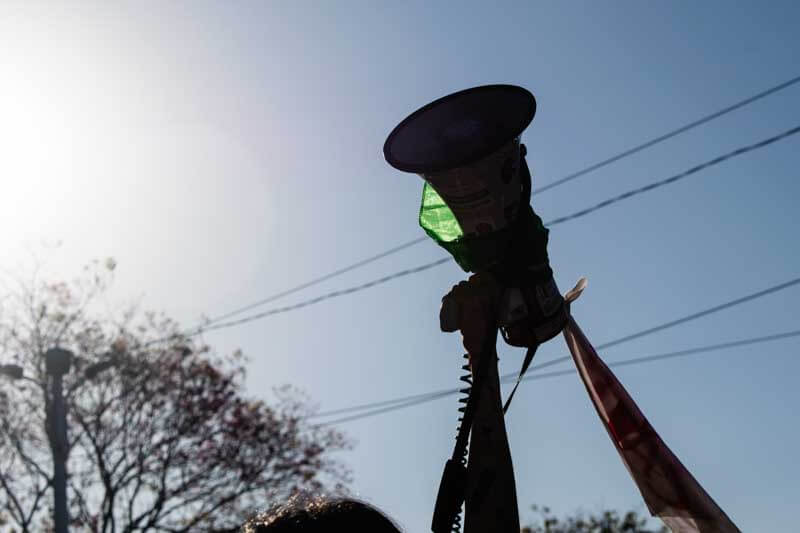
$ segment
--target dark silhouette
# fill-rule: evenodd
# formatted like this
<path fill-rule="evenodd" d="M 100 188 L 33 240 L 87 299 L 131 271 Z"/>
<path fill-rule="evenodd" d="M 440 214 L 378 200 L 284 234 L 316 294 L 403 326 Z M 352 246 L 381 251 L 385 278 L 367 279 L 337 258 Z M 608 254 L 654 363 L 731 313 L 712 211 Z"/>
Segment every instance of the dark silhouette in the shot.
<path fill-rule="evenodd" d="M 293 502 L 274 511 L 256 516 L 248 521 L 242 528 L 242 533 L 293 533 L 298 532 L 311 533 L 356 532 L 383 533 L 401 533 L 392 521 L 375 508 L 365 503 L 350 498 L 324 501 L 314 501 L 303 503 Z"/>

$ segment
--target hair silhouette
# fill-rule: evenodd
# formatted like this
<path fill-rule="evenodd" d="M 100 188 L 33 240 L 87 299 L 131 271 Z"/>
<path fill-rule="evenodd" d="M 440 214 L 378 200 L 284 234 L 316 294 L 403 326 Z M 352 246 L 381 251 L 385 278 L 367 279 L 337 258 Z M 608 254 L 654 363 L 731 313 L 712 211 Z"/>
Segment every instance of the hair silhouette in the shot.
<path fill-rule="evenodd" d="M 401 533 L 391 520 L 374 507 L 354 499 L 335 499 L 333 500 L 314 500 L 307 502 L 292 501 L 276 510 L 260 514 L 250 519 L 242 528 L 242 533 L 328 533 L 351 532 L 390 533 Z"/>

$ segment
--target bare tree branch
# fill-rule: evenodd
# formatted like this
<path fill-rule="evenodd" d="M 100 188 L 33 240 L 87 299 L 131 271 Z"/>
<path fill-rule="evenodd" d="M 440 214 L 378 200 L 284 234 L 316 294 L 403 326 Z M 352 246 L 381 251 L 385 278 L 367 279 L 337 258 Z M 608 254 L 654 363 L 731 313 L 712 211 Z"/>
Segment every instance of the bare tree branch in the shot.
<path fill-rule="evenodd" d="M 179 325 L 164 315 L 127 308 L 120 319 L 98 315 L 94 301 L 105 292 L 110 274 L 98 263 L 74 282 L 43 283 L 38 276 L 4 295 L 0 317 L 0 350 L 15 353 L 14 359 L 37 384 L 5 388 L 0 399 L 0 458 L 10 457 L 0 469 L 0 504 L 7 509 L 7 520 L 23 532 L 48 523 L 46 497 L 51 484 L 51 460 L 46 433 L 48 401 L 43 352 L 57 344 L 76 353 L 73 371 L 66 375 L 69 435 L 69 508 L 74 524 L 93 532 L 209 532 L 234 531 L 253 510 L 301 489 L 314 490 L 347 483 L 347 470 L 331 458 L 331 452 L 348 448 L 348 442 L 339 432 L 310 428 L 302 422 L 306 401 L 284 392 L 273 406 L 247 397 L 243 389 L 244 359 L 238 351 L 225 357 L 181 334 Z M 118 356 L 116 364 L 89 380 L 83 370 L 106 357 L 113 347 Z M 153 338 L 171 338 L 170 342 L 147 344 Z"/>

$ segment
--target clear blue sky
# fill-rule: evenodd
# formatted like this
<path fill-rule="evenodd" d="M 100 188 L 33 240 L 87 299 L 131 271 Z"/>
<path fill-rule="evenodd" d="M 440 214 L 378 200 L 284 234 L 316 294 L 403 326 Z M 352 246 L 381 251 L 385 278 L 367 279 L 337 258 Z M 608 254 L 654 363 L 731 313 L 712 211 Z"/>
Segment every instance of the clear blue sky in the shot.
<path fill-rule="evenodd" d="M 799 74 L 800 5 L 795 2 L 541 2 L 467 3 L 313 2 L 133 2 L 125 4 L 5 4 L 0 10 L 0 137 L 7 152 L 0 163 L 6 189 L 0 200 L 0 241 L 6 251 L 2 266 L 12 268 L 44 245 L 53 275 L 68 275 L 89 258 L 114 255 L 120 263 L 115 298 L 165 310 L 190 326 L 203 314 L 219 314 L 422 234 L 415 221 L 422 181 L 386 165 L 380 149 L 387 134 L 409 112 L 439 96 L 474 85 L 502 82 L 523 85 L 538 97 L 537 117 L 524 135 L 535 184 L 541 185 Z M 600 343 L 798 276 L 800 138 L 794 137 L 667 187 L 553 229 L 549 254 L 562 291 L 584 274 L 591 284 L 573 312 L 590 339 Z M 797 418 L 800 340 L 794 339 L 617 370 L 619 377 L 669 445 L 743 531 L 797 531 L 796 501 L 800 493 L 800 425 Z M 295 383 L 326 409 L 457 385 L 461 350 L 459 336 L 438 332 L 438 299 L 464 275 L 453 263 L 378 288 L 204 337 L 222 351 L 240 347 L 251 357 L 248 389 L 267 399 L 274 384 Z M 529 504 L 548 504 L 556 511 L 642 508 L 640 497 L 600 424 L 576 375 L 522 385 L 507 419 L 523 519 L 530 519 Z M 408 531 L 427 531 L 444 459 L 450 453 L 457 417 L 454 397 L 342 426 L 358 445 L 342 457 L 354 470 L 354 492 L 385 510 Z M 800 124 L 800 87 L 795 87 L 534 199 L 534 206 L 546 221 Z M 797 288 L 602 353 L 606 361 L 797 329 Z M 287 299 L 287 303 L 438 258 L 443 254 L 433 243 L 425 243 Z M 516 371 L 523 351 L 501 348 L 501 372 Z M 556 339 L 538 351 L 539 363 L 564 353 L 563 342 Z"/>

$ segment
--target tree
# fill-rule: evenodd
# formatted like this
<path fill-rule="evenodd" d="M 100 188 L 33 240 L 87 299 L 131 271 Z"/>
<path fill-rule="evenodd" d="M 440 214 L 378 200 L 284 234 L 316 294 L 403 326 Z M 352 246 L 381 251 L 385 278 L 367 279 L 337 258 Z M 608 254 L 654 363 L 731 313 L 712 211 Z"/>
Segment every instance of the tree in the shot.
<path fill-rule="evenodd" d="M 647 524 L 648 520 L 634 511 L 629 511 L 622 516 L 615 511 L 605 511 L 599 514 L 585 516 L 582 512 L 561 520 L 552 515 L 548 507 L 535 505 L 531 508 L 541 516 L 541 522 L 522 528 L 521 533 L 669 533 L 664 526 L 657 530 L 649 529 Z"/>
<path fill-rule="evenodd" d="M 189 531 L 235 531 L 252 513 L 299 491 L 340 490 L 348 480 L 347 470 L 331 456 L 349 445 L 343 435 L 333 430 L 312 427 L 303 421 L 310 412 L 307 399 L 291 388 L 278 389 L 274 405 L 246 397 L 242 382 L 246 363 L 240 351 L 224 357 L 180 330 L 176 322 L 164 316 L 130 307 L 116 321 L 99 311 L 98 299 L 107 290 L 115 265 L 112 261 L 88 267 L 80 278 L 69 283 L 17 282 L 0 302 L 0 361 L 23 367 L 25 378 L 12 380 L 0 375 L 0 521 L 22 532 L 46 530 L 52 528 L 52 462 L 46 430 L 47 384 L 43 353 L 52 346 L 66 347 L 76 354 L 71 372 L 64 377 L 69 433 L 68 493 L 71 522 L 74 530 L 98 532 Z"/>

